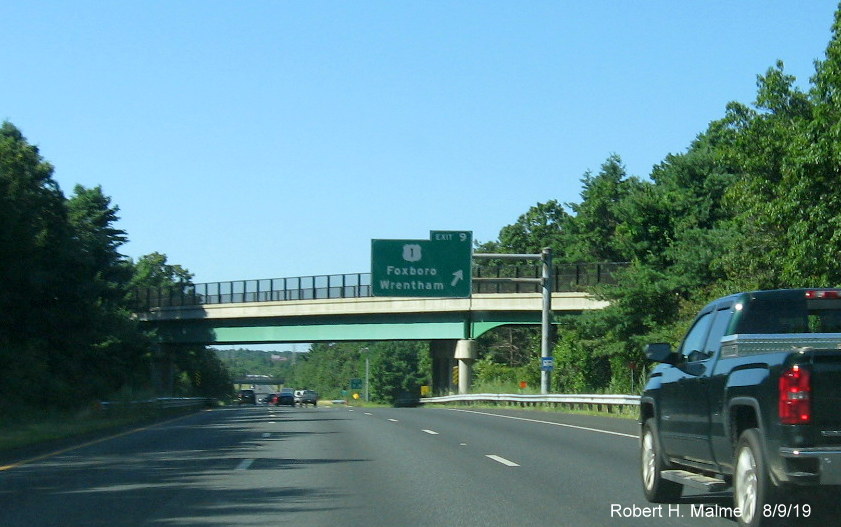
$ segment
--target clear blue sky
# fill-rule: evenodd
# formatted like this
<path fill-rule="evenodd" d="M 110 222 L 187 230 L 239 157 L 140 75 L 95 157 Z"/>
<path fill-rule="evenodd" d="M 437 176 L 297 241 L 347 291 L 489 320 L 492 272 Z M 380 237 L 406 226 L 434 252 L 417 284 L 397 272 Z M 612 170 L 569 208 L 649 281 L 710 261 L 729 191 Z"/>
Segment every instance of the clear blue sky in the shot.
<path fill-rule="evenodd" d="M 55 167 L 55 178 L 68 196 L 76 183 L 101 187 L 121 209 L 119 225 L 131 239 L 122 252 L 134 258 L 157 250 L 193 272 L 197 282 L 369 271 L 371 238 L 425 238 L 430 230 L 474 230 L 474 239 L 489 241 L 538 201 L 579 202 L 580 178 L 614 153 L 621 155 L 629 174 L 644 177 L 669 153 L 681 153 L 710 121 L 722 117 L 727 101 L 752 102 L 757 77 L 780 58 L 804 89 L 830 37 L 835 0 L 661 1 L 212 1 L 9 1 L 0 3 L 0 118 L 13 122 Z"/>

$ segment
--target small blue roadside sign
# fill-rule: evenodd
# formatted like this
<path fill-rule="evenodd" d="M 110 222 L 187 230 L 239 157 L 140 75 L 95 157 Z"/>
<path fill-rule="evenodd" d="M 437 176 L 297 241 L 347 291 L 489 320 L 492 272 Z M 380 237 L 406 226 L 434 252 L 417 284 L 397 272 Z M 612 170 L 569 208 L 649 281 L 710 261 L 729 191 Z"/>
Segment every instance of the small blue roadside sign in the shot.
<path fill-rule="evenodd" d="M 552 357 L 542 357 L 541 360 L 541 370 L 544 371 L 553 371 L 554 369 L 554 358 Z"/>

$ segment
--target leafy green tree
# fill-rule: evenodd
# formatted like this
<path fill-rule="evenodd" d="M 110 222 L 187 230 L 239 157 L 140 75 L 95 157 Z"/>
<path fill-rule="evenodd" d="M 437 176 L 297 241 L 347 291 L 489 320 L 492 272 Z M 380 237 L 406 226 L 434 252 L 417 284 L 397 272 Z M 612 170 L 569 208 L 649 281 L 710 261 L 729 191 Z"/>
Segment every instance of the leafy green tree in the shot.
<path fill-rule="evenodd" d="M 90 268 L 98 270 L 98 279 L 106 281 L 106 287 L 124 289 L 131 275 L 126 258 L 119 252 L 119 248 L 128 241 L 127 233 L 114 225 L 119 219 L 117 206 L 111 206 L 111 197 L 105 196 L 100 185 L 90 189 L 77 184 L 74 189 L 74 195 L 67 201 L 68 219 L 73 229 L 74 236 L 79 245 L 79 251 Z"/>
<path fill-rule="evenodd" d="M 173 395 L 182 396 L 194 396 L 226 398 L 233 394 L 233 382 L 231 374 L 222 361 L 214 351 L 205 347 L 193 346 L 185 347 L 176 354 L 177 378 Z"/>
<path fill-rule="evenodd" d="M 569 325 L 567 329 L 559 332 L 559 338 L 554 348 L 555 366 L 555 373 L 552 377 L 552 391 L 562 393 L 592 393 L 603 389 L 610 383 L 611 371 L 609 358 L 603 355 L 594 354 L 591 348 L 593 344 L 592 339 L 585 339 L 574 323 Z"/>
<path fill-rule="evenodd" d="M 569 261 L 596 262 L 619 262 L 627 260 L 627 255 L 622 254 L 616 242 L 616 232 L 620 221 L 619 210 L 620 204 L 630 191 L 640 183 L 638 179 L 628 178 L 620 157 L 614 153 L 602 165 L 599 173 L 595 176 L 588 171 L 582 179 L 581 202 L 567 204 L 574 213 L 571 223 L 571 232 L 574 236 L 573 245 L 568 251 Z"/>
<path fill-rule="evenodd" d="M 0 128 L 0 275 L 5 279 L 0 301 L 0 345 L 40 338 L 53 330 L 62 331 L 60 312 L 62 301 L 72 296 L 74 281 L 72 274 L 74 270 L 67 260 L 71 252 L 71 236 L 64 205 L 64 196 L 52 176 L 54 168 L 42 158 L 37 147 L 30 145 L 17 128 L 5 121 Z"/>
<path fill-rule="evenodd" d="M 370 396 L 372 400 L 391 403 L 403 392 L 419 393 L 419 386 L 429 383 L 429 374 L 431 370 L 428 343 L 411 341 L 385 342 L 342 342 L 313 344 L 310 351 L 299 356 L 292 373 L 292 384 L 297 388 L 315 389 L 323 396 L 338 398 L 342 390 L 348 389 L 351 378 L 365 378 L 365 359 L 369 360 L 370 380 Z"/>
<path fill-rule="evenodd" d="M 53 168 L 10 122 L 0 125 L 0 274 L 5 278 L 0 303 L 0 367 L 4 372 L 4 382 L 0 384 L 0 405 L 30 404 L 75 406 L 119 392 L 126 393 L 148 384 L 150 359 L 156 354 L 152 341 L 139 327 L 131 313 L 127 298 L 130 286 L 173 284 L 192 277 L 183 267 L 167 265 L 165 256 L 156 253 L 142 259 L 136 266 L 118 252 L 128 235 L 116 226 L 118 209 L 98 186 L 91 189 L 76 185 L 73 196 L 67 200 L 52 177 Z M 202 349 L 168 360 L 177 360 L 189 379 L 204 379 L 205 386 L 225 382 L 218 364 Z M 49 379 L 51 390 L 33 393 L 30 386 L 42 384 Z"/>
<path fill-rule="evenodd" d="M 487 354 L 474 363 L 473 368 L 474 377 L 473 381 L 474 389 L 490 390 L 494 392 L 511 393 L 518 390 L 521 382 L 525 382 L 533 390 L 540 386 L 540 366 L 539 347 L 533 346 L 527 350 L 528 355 L 521 365 L 511 366 L 496 361 L 492 355 Z"/>
<path fill-rule="evenodd" d="M 533 358 L 535 346 L 539 346 L 539 329 L 528 326 L 518 326 L 513 325 L 496 328 L 484 334 L 477 339 L 477 343 L 480 350 L 480 357 L 497 364 L 515 367 L 522 366 L 530 363 Z"/>
<path fill-rule="evenodd" d="M 539 254 L 546 246 L 552 249 L 555 263 L 564 261 L 572 240 L 570 232 L 572 217 L 557 200 L 550 200 L 544 203 L 538 203 L 519 217 L 515 223 L 503 227 L 500 231 L 498 241 L 486 242 L 477 246 L 476 253 Z M 478 339 L 479 356 L 482 360 L 475 369 L 475 383 L 492 383 L 509 382 L 508 375 L 501 377 L 497 365 L 506 365 L 512 367 L 522 366 L 532 361 L 534 344 L 539 335 L 533 327 L 506 327 L 496 329 L 487 333 Z M 500 260 L 483 260 L 477 264 L 486 267 L 515 265 L 534 273 L 532 276 L 539 276 L 538 267 L 532 262 L 504 262 Z M 523 377 L 515 373 L 512 377 Z"/>
<path fill-rule="evenodd" d="M 143 338 L 125 305 L 125 286 L 130 275 L 128 264 L 117 250 L 126 241 L 125 233 L 114 227 L 117 210 L 99 188 L 92 189 L 76 188 L 76 194 L 68 201 L 52 178 L 53 168 L 11 123 L 4 123 L 0 129 L 0 253 L 0 271 L 6 280 L 0 300 L 0 366 L 8 375 L 0 390 L 6 403 L 32 391 L 18 388 L 41 384 L 50 378 L 51 389 L 42 400 L 23 401 L 44 405 L 75 405 L 104 396 L 131 382 L 144 346 L 148 344 Z"/>
<path fill-rule="evenodd" d="M 821 265 L 808 250 L 832 240 L 833 210 L 837 211 L 837 193 L 828 182 L 822 166 L 826 161 L 816 149 L 808 145 L 810 130 L 818 124 L 812 117 L 816 110 L 806 95 L 794 87 L 795 78 L 784 73 L 782 63 L 778 61 L 777 66 L 758 78 L 758 92 L 753 108 L 732 102 L 722 123 L 730 137 L 722 150 L 723 155 L 739 172 L 739 176 L 725 196 L 736 216 L 731 230 L 741 234 L 736 238 L 744 241 L 746 246 L 731 246 L 721 260 L 731 281 L 761 287 L 775 287 L 803 285 L 814 277 L 825 283 L 830 278 L 828 269 L 818 269 Z"/>
<path fill-rule="evenodd" d="M 319 343 L 313 344 L 309 352 L 299 355 L 292 373 L 292 383 L 296 388 L 317 390 L 322 396 L 338 398 L 342 390 L 347 388 L 351 378 L 360 378 L 364 376 L 364 362 L 363 349 L 373 347 L 371 343 L 343 342 L 336 343 Z"/>
<path fill-rule="evenodd" d="M 171 395 L 197 395 L 223 397 L 231 394 L 233 388 L 230 375 L 217 355 L 204 346 L 159 344 L 148 348 L 145 359 L 150 365 L 154 391 Z M 133 266 L 133 275 L 129 282 L 129 286 L 132 296 L 149 289 L 159 289 L 166 290 L 183 286 L 191 282 L 193 275 L 188 269 L 176 264 L 170 264 L 166 255 L 158 252 L 142 256 Z M 138 298 L 134 296 L 130 300 L 137 302 Z"/>
<path fill-rule="evenodd" d="M 74 366 L 72 359 L 73 351 L 88 346 L 82 331 L 88 323 L 77 315 L 87 308 L 87 299 L 83 293 L 78 264 L 74 257 L 76 247 L 67 217 L 64 195 L 52 177 L 53 167 L 42 158 L 37 147 L 29 144 L 20 131 L 12 123 L 4 122 L 0 129 L 0 276 L 4 277 L 3 293 L 0 298 L 0 367 L 4 372 L 4 381 L 0 386 L 0 401 L 10 404 L 20 402 L 21 394 L 30 393 L 29 386 L 42 384 L 45 378 L 55 379 L 53 396 L 65 394 L 74 384 L 67 377 L 67 368 Z M 34 394 L 33 404 L 49 403 L 37 400 L 42 394 Z"/>
<path fill-rule="evenodd" d="M 84 302 L 76 306 L 76 311 L 88 324 L 77 324 L 80 331 L 84 328 L 85 339 L 90 345 L 76 348 L 73 359 L 74 367 L 69 368 L 77 381 L 91 387 L 93 397 L 102 398 L 121 389 L 145 382 L 144 356 L 152 342 L 143 334 L 128 307 L 126 296 L 132 270 L 128 260 L 118 250 L 127 240 L 126 232 L 116 227 L 118 207 L 111 205 L 111 199 L 103 193 L 100 186 L 90 189 L 77 185 L 66 206 L 76 248 L 75 255 Z"/>
<path fill-rule="evenodd" d="M 298 356 L 303 354 L 288 351 L 270 352 L 241 348 L 234 350 L 213 350 L 222 362 L 232 378 L 244 378 L 248 375 L 265 375 L 275 379 L 282 379 L 285 384 L 294 386 L 294 381 L 292 371 Z"/>
<path fill-rule="evenodd" d="M 180 284 L 190 284 L 194 275 L 190 271 L 178 264 L 170 264 L 166 255 L 158 252 L 154 252 L 139 258 L 137 262 L 133 264 L 134 269 L 133 276 L 130 282 L 130 287 L 134 289 L 147 288 L 162 288 L 173 287 Z"/>
<path fill-rule="evenodd" d="M 551 200 L 545 203 L 539 203 L 532 207 L 524 214 L 519 217 L 516 223 L 503 227 L 500 232 L 497 247 L 500 252 L 518 254 L 539 254 L 543 248 L 550 247 L 558 258 L 562 259 L 568 245 L 570 215 L 566 212 L 561 204 L 555 200 Z"/>
<path fill-rule="evenodd" d="M 380 342 L 373 346 L 374 352 L 370 365 L 371 379 L 370 395 L 372 400 L 393 403 L 404 393 L 419 395 L 421 386 L 429 383 L 429 370 L 422 370 L 422 357 L 429 355 L 428 343 L 415 341 L 402 341 L 400 342 Z"/>

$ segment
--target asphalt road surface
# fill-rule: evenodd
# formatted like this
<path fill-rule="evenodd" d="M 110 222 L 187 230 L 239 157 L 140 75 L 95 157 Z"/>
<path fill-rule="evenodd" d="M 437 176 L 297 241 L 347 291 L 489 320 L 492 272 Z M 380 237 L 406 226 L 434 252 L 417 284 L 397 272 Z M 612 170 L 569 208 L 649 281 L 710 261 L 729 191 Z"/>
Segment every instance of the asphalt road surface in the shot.
<path fill-rule="evenodd" d="M 735 522 L 699 505 L 733 506 L 728 496 L 683 497 L 681 504 L 656 506 L 645 502 L 639 483 L 637 426 L 633 420 L 526 411 L 320 407 L 316 408 L 281 408 L 258 406 L 207 411 L 111 437 L 31 461 L 0 467 L 0 527 L 74 526 L 248 526 L 291 525 L 296 527 L 443 526 L 735 526 Z"/>

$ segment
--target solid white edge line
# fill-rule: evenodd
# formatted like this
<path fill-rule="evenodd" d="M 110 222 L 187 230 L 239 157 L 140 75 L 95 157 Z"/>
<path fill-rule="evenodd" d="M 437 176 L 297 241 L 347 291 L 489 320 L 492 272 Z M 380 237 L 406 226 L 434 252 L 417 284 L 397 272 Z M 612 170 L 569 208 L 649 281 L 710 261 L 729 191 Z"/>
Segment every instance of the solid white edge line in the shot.
<path fill-rule="evenodd" d="M 558 426 L 576 429 L 594 432 L 630 438 L 637 440 L 640 436 L 628 434 L 581 426 L 562 423 L 551 422 L 520 417 L 510 416 L 469 410 L 455 409 L 450 410 L 461 412 L 471 413 L 502 418 L 525 421 L 528 422 Z"/>
<path fill-rule="evenodd" d="M 434 430 L 423 429 L 422 431 L 428 434 L 433 435 L 438 435 L 438 432 L 432 431 Z"/>
<path fill-rule="evenodd" d="M 495 455 L 487 455 L 485 456 L 489 458 L 504 465 L 511 467 L 519 467 L 520 465 L 514 462 L 499 456 Z"/>

